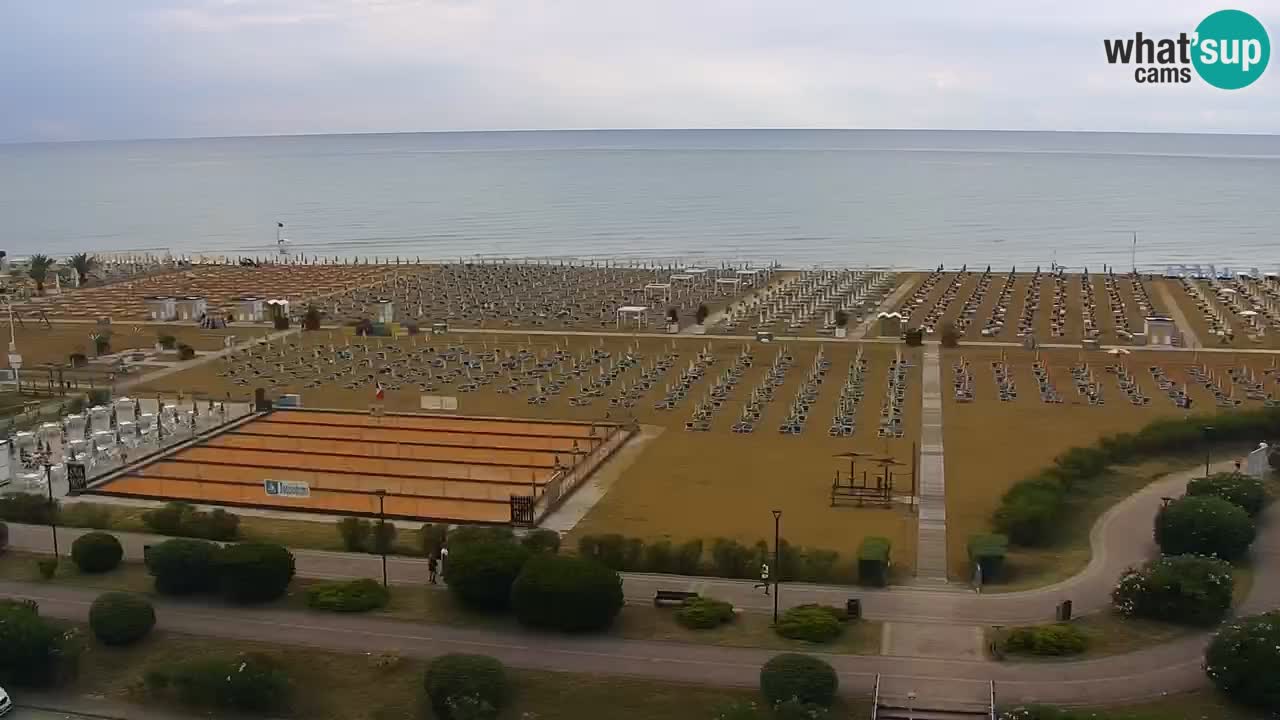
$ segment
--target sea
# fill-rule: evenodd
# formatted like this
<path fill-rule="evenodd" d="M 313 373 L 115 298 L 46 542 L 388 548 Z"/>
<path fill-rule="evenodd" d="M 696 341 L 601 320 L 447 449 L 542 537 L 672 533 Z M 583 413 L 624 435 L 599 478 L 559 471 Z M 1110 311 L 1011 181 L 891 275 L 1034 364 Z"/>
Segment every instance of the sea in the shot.
<path fill-rule="evenodd" d="M 326 135 L 0 145 L 0 245 L 12 258 L 38 252 L 61 255 L 82 251 L 265 257 L 276 255 L 278 222 L 292 254 L 310 259 L 385 258 L 431 261 L 520 258 L 697 264 L 775 262 L 787 267 L 1040 267 L 1162 269 L 1171 264 L 1201 264 L 1268 272 L 1280 267 L 1280 136 L 1032 132 L 828 130 L 602 130 Z"/>

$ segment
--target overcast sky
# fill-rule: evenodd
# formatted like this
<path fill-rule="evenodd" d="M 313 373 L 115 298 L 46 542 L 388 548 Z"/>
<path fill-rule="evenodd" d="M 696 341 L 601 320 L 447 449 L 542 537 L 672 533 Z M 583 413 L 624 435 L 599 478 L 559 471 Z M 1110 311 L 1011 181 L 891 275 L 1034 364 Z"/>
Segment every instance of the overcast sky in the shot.
<path fill-rule="evenodd" d="M 1132 69 L 1105 64 L 1102 38 L 1190 32 L 1205 15 L 1228 6 L 1250 11 L 1275 35 L 1280 31 L 1280 3 L 1161 0 L 987 0 L 947 1 L 769 0 L 0 0 L 0 141 L 15 141 L 481 129 L 758 127 L 1013 129 L 1279 133 L 1280 129 L 1280 67 L 1273 67 L 1251 88 L 1221 91 L 1203 84 L 1147 86 L 1134 83 Z"/>

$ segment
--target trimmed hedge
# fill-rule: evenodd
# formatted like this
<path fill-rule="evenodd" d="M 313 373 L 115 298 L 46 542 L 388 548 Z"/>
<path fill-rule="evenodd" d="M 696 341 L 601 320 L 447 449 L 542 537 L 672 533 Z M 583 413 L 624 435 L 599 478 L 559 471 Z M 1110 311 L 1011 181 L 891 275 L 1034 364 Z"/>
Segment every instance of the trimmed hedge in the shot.
<path fill-rule="evenodd" d="M 1233 700 L 1273 713 L 1280 712 L 1280 674 L 1276 670 L 1280 665 L 1280 611 L 1273 611 L 1265 614 L 1244 618 L 1220 630 L 1206 650 L 1204 666 L 1206 673 L 1215 686 Z"/>
<path fill-rule="evenodd" d="M 0 520 L 11 522 L 29 524 L 49 524 L 52 518 L 56 516 L 60 501 L 55 500 L 51 505 L 45 494 L 29 493 L 6 493 L 0 495 Z"/>
<path fill-rule="evenodd" d="M 1088 640 L 1086 635 L 1073 625 L 1061 623 L 1048 625 L 1019 627 L 1012 628 L 1003 642 L 1003 648 L 1006 653 L 1044 656 L 1061 656 L 1079 654 L 1087 650 Z"/>
<path fill-rule="evenodd" d="M 1111 464 L 1123 463 L 1138 457 L 1160 454 L 1202 452 L 1212 443 L 1255 442 L 1280 436 L 1280 408 L 1254 408 L 1207 416 L 1156 420 L 1134 433 L 1122 433 L 1102 438 L 1092 447 L 1071 449 L 1058 456 L 1050 466 L 1016 484 L 1006 492 L 992 517 L 993 528 L 1008 536 L 1013 544 L 1030 546 L 1043 545 L 1051 541 L 1066 509 L 1068 495 L 1104 475 Z M 1206 424 L 1215 427 L 1212 437 L 1206 437 L 1202 430 Z"/>
<path fill-rule="evenodd" d="M 890 561 L 891 543 L 889 539 L 877 536 L 868 536 L 863 539 L 858 550 L 858 582 L 863 585 L 882 587 L 887 586 Z"/>
<path fill-rule="evenodd" d="M 840 555 L 833 551 L 792 546 L 784 540 L 779 543 L 777 563 L 770 547 L 762 540 L 749 547 L 728 538 L 716 538 L 711 543 L 708 563 L 703 563 L 704 543 L 700 540 L 692 540 L 675 547 L 668 539 L 646 545 L 642 540 L 615 534 L 582 536 L 579 540 L 578 555 L 596 560 L 614 570 L 713 576 L 741 579 L 758 579 L 761 562 L 769 562 L 774 577 L 782 581 L 843 582 L 851 579 L 851 568 L 839 568 Z"/>
<path fill-rule="evenodd" d="M 45 686 L 53 683 L 58 677 L 63 643 L 62 633 L 39 616 L 38 607 L 34 602 L 13 600 L 0 600 L 0 685 L 35 686 Z"/>
<path fill-rule="evenodd" d="M 585 632 L 603 630 L 611 624 L 624 604 L 622 581 L 617 572 L 591 560 L 572 556 L 537 554 L 530 558 L 511 588 L 511 605 L 519 621 L 530 626 L 572 632 Z"/>
<path fill-rule="evenodd" d="M 552 530 L 536 529 L 526 534 L 521 540 L 521 544 L 532 552 L 536 553 L 541 552 L 558 553 L 561 543 L 560 534 Z"/>
<path fill-rule="evenodd" d="M 982 580 L 984 584 L 998 579 L 1003 571 L 1009 539 L 1005 535 L 993 534 L 979 534 L 971 536 L 968 545 L 968 553 L 970 561 L 980 567 L 982 572 Z"/>
<path fill-rule="evenodd" d="M 1253 521 L 1244 509 L 1216 496 L 1185 496 L 1172 501 L 1158 512 L 1155 521 L 1155 539 L 1163 554 L 1172 555 L 1193 554 L 1217 557 L 1231 562 L 1243 556 L 1256 536 L 1256 529 Z"/>
<path fill-rule="evenodd" d="M 225 709 L 253 713 L 266 713 L 280 711 L 289 708 L 293 687 L 290 677 L 273 657 L 260 653 L 244 653 L 232 658 L 197 658 L 179 662 L 176 667 L 153 670 L 147 674 L 153 685 L 173 688 L 180 702 L 192 707 Z"/>
<path fill-rule="evenodd" d="M 510 527 L 504 526 L 461 526 L 448 531 L 447 539 L 450 552 L 450 560 L 454 550 L 461 546 L 470 544 L 500 542 L 509 543 L 514 542 L 514 534 Z"/>
<path fill-rule="evenodd" d="M 675 619 L 681 626 L 692 629 L 712 629 L 732 621 L 735 616 L 733 607 L 730 603 L 710 598 L 699 597 L 688 601 L 675 611 Z"/>
<path fill-rule="evenodd" d="M 102 532 L 91 532 L 78 537 L 72 544 L 71 557 L 82 573 L 101 573 L 109 571 L 117 567 L 123 556 L 123 549 L 119 541 L 112 535 Z"/>
<path fill-rule="evenodd" d="M 448 533 L 448 526 L 444 524 L 438 524 L 426 523 L 421 527 L 420 534 L 421 548 L 424 556 L 429 556 L 439 552 L 444 547 Z"/>
<path fill-rule="evenodd" d="M 447 654 L 432 660 L 424 676 L 424 688 L 436 717 L 440 720 L 454 720 L 455 715 L 453 711 L 459 701 L 467 701 L 472 711 L 479 710 L 481 714 L 472 714 L 467 717 L 491 717 L 506 704 L 510 689 L 503 664 L 492 657 L 466 654 Z M 486 705 L 489 713 L 484 712 Z"/>
<path fill-rule="evenodd" d="M 225 598 L 235 603 L 254 603 L 274 600 L 284 595 L 295 573 L 294 556 L 284 546 L 270 543 L 242 543 L 224 546 L 213 554 L 213 566 L 218 578 L 219 589 Z"/>
<path fill-rule="evenodd" d="M 318 583 L 308 586 L 306 590 L 307 606 L 313 609 L 341 612 L 364 612 L 384 607 L 389 601 L 389 591 L 376 581 L 371 579 L 360 579 L 351 581 L 338 581 Z"/>
<path fill-rule="evenodd" d="M 772 657 L 762 668 L 760 674 L 760 689 L 771 708 L 794 698 L 803 703 L 811 703 L 826 707 L 832 705 L 838 686 L 838 676 L 828 663 L 808 655 L 785 653 Z"/>
<path fill-rule="evenodd" d="M 1244 474 L 1231 472 L 1233 473 L 1219 473 L 1202 478 L 1193 479 L 1187 484 L 1186 494 L 1190 496 L 1217 496 L 1242 508 L 1252 517 L 1256 517 L 1261 511 L 1266 501 L 1266 494 L 1261 480 Z"/>
<path fill-rule="evenodd" d="M 1112 594 L 1114 608 L 1126 617 L 1140 617 L 1182 624 L 1206 626 L 1220 622 L 1230 610 L 1233 590 L 1232 569 L 1229 563 L 1217 559 L 1192 555 L 1164 556 L 1149 563 L 1139 570 L 1132 568 L 1123 574 Z"/>
<path fill-rule="evenodd" d="M 138 595 L 122 592 L 108 592 L 99 596 L 91 606 L 89 617 L 90 628 L 98 639 L 106 645 L 126 645 L 134 643 L 146 636 L 155 625 L 155 612 L 150 602 Z"/>
<path fill-rule="evenodd" d="M 530 556 L 528 549 L 508 541 L 468 541 L 460 544 L 456 542 L 457 530 L 450 534 L 450 553 L 444 565 L 444 578 L 450 590 L 466 607 L 486 611 L 503 611 L 509 606 L 512 586 Z"/>
<path fill-rule="evenodd" d="M 239 517 L 221 508 L 216 508 L 208 512 L 198 510 L 193 504 L 175 501 L 166 504 L 162 507 L 144 512 L 142 518 L 149 529 L 159 534 L 181 537 L 189 537 L 223 541 L 237 539 L 239 531 Z"/>
<path fill-rule="evenodd" d="M 778 634 L 786 638 L 816 643 L 824 643 L 832 641 L 842 633 L 843 629 L 839 616 L 834 612 L 836 609 L 813 605 L 804 605 L 789 609 L 780 617 L 775 629 Z"/>
<path fill-rule="evenodd" d="M 213 558 L 218 548 L 215 544 L 202 540 L 172 539 L 151 547 L 147 553 L 146 564 L 149 573 L 155 577 L 155 588 L 159 593 L 179 595 L 208 591 L 216 587 L 217 579 L 214 573 Z"/>
<path fill-rule="evenodd" d="M 0 521 L 0 554 L 3 554 L 8 545 L 9 533 L 7 525 Z"/>

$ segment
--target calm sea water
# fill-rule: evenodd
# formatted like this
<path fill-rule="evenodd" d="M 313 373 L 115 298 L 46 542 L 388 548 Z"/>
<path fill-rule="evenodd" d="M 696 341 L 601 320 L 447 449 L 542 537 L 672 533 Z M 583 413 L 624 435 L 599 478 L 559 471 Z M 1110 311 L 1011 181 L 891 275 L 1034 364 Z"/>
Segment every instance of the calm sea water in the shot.
<path fill-rule="evenodd" d="M 250 138 L 0 146 L 0 245 L 11 254 L 141 250 L 269 255 L 275 248 L 275 222 L 284 222 L 294 250 L 311 255 L 375 255 L 446 259 L 472 255 L 776 260 L 788 265 L 1009 265 L 1129 266 L 1135 230 L 1139 266 L 1196 261 L 1272 270 L 1280 265 L 1280 137 L 932 131 L 592 131 L 448 133 Z"/>

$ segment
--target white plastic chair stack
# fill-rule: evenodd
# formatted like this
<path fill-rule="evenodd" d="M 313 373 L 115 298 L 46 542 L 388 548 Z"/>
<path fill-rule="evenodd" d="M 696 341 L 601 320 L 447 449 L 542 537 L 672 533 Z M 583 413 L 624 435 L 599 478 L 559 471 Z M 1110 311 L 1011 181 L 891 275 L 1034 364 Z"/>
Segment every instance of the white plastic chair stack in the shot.
<path fill-rule="evenodd" d="M 138 420 L 139 434 L 143 437 L 155 434 L 157 418 L 153 413 L 145 412 L 140 415 Z"/>
<path fill-rule="evenodd" d="M 98 432 L 110 430 L 110 409 L 105 406 L 94 406 L 89 410 L 90 422 L 90 427 L 95 436 Z"/>
<path fill-rule="evenodd" d="M 36 437 L 31 431 L 18 431 L 14 437 L 14 447 L 20 455 L 24 451 L 29 453 L 34 452 L 36 445 Z"/>
<path fill-rule="evenodd" d="M 63 421 L 66 432 L 69 438 L 84 438 L 86 418 L 83 414 L 73 414 L 65 417 Z"/>
<path fill-rule="evenodd" d="M 135 422 L 128 420 L 119 420 L 117 426 L 120 442 L 127 447 L 136 447 L 138 443 L 138 428 Z"/>
<path fill-rule="evenodd" d="M 37 438 L 47 444 L 51 444 L 61 439 L 62 430 L 59 424 L 52 422 L 46 422 L 39 425 Z"/>
<path fill-rule="evenodd" d="M 68 457 L 74 456 L 77 461 L 83 462 L 88 459 L 86 456 L 89 451 L 89 441 L 79 438 L 71 439 L 68 443 L 67 453 Z"/>
<path fill-rule="evenodd" d="M 115 400 L 114 404 L 117 420 L 117 425 L 125 421 L 136 422 L 135 411 L 135 402 L 132 398 L 123 397 Z"/>
<path fill-rule="evenodd" d="M 30 471 L 24 472 L 19 475 L 19 481 L 24 489 L 30 491 L 44 491 L 46 486 L 45 475 L 43 469 L 36 471 Z"/>

